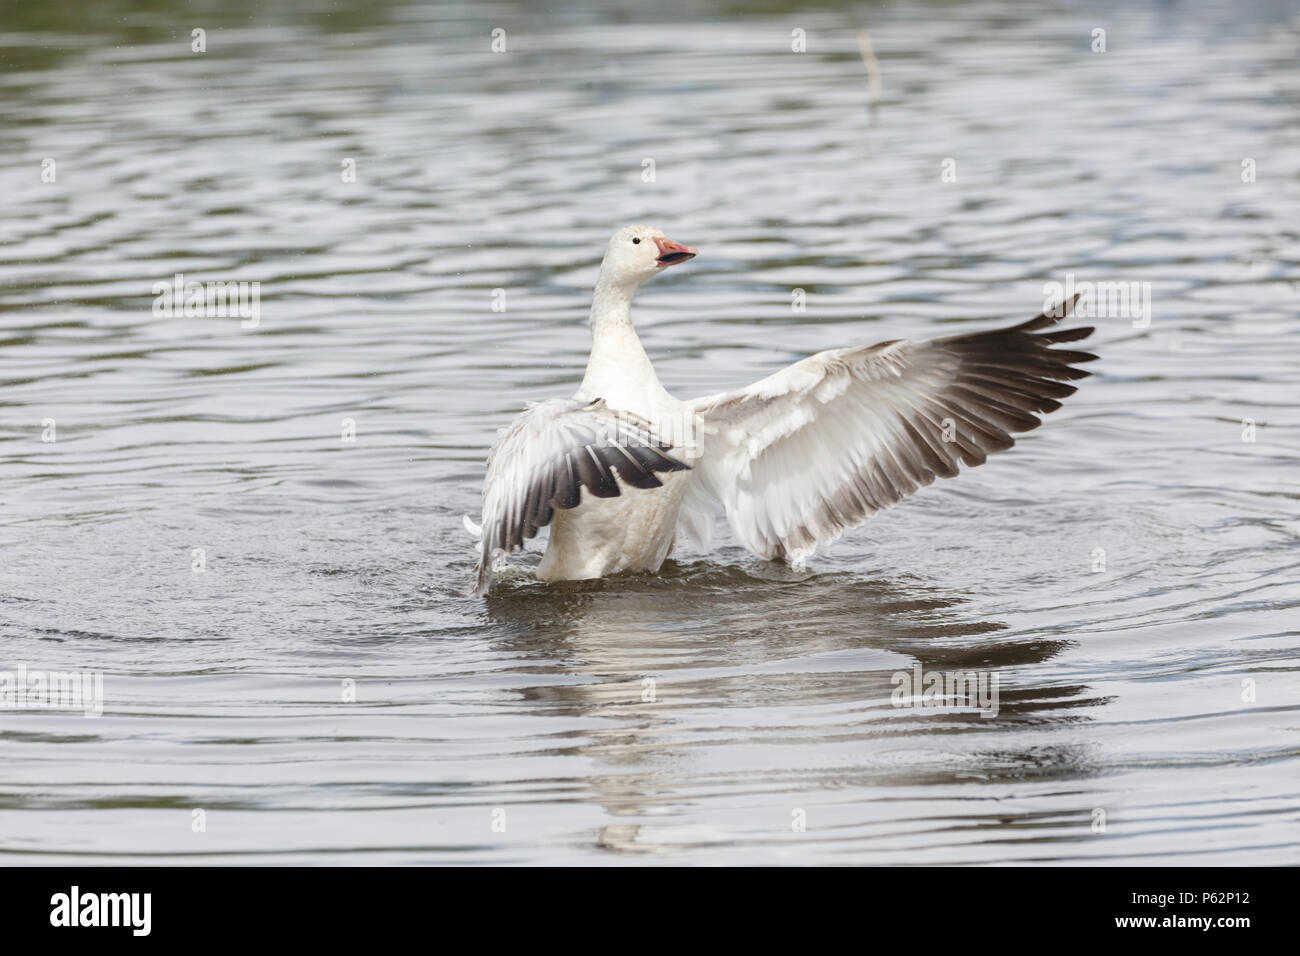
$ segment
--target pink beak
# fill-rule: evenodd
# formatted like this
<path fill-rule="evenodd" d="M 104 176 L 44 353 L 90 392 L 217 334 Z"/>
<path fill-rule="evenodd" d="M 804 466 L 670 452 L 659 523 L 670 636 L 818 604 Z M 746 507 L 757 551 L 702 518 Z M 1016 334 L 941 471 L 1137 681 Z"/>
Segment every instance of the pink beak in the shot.
<path fill-rule="evenodd" d="M 655 238 L 655 242 L 660 253 L 657 259 L 660 268 L 686 261 L 696 256 L 699 252 L 696 248 L 684 245 L 665 238 Z"/>

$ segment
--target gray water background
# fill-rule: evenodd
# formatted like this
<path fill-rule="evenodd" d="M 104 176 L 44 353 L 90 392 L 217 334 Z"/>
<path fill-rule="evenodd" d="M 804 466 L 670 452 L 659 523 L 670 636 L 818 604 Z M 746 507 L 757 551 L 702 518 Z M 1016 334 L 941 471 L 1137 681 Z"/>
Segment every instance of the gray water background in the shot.
<path fill-rule="evenodd" d="M 6 4 L 0 24 L 0 666 L 102 671 L 104 715 L 0 711 L 0 860 L 26 863 L 1294 863 L 1300 860 L 1300 410 L 1300 41 L 1294 4 L 923 3 L 864 5 L 615 4 L 198 3 Z M 702 255 L 643 289 L 635 316 L 665 384 L 684 397 L 742 385 L 822 348 L 988 327 L 1034 315 L 1051 280 L 1150 282 L 1151 324 L 1098 318 L 1096 376 L 1015 450 L 872 519 L 800 573 L 758 562 L 725 538 L 714 553 L 679 552 L 660 576 L 545 588 L 520 571 L 487 603 L 465 596 L 475 554 L 460 517 L 475 513 L 487 445 L 525 402 L 572 393 L 586 357 L 589 291 L 604 241 L 624 222 L 652 222 Z M 998 675 L 999 716 L 892 707 L 893 676 L 916 668 Z M 261 321 L 153 315 L 153 286 L 173 277 L 260 282 Z M 856 32 L 869 28 L 884 94 L 873 113 Z M 206 29 L 206 53 L 191 53 L 192 29 Z"/>

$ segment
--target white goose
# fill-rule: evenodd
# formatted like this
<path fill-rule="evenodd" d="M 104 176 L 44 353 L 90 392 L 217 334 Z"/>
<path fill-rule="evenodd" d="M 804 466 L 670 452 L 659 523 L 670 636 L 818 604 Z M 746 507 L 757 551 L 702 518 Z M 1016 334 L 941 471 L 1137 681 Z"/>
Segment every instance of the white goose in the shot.
<path fill-rule="evenodd" d="M 622 572 L 656 572 L 671 551 L 679 528 L 707 549 L 715 513 L 723 511 L 737 540 L 759 557 L 803 563 L 816 549 L 939 477 L 955 477 L 959 460 L 972 467 L 1015 443 L 1010 433 L 1032 430 L 1076 388 L 1063 382 L 1091 374 L 1074 366 L 1097 356 L 1051 346 L 1086 338 L 1093 328 L 1043 332 L 1071 309 L 1074 300 L 1014 327 L 920 341 L 899 340 L 819 352 L 741 390 L 681 402 L 664 390 L 632 325 L 629 306 L 639 285 L 665 268 L 693 258 L 698 250 L 667 239 L 659 229 L 634 224 L 613 235 L 602 262 L 590 311 L 593 345 L 583 382 L 573 398 L 534 403 L 505 430 L 488 457 L 475 595 L 492 589 L 495 563 L 549 523 L 553 527 L 536 576 L 546 581 L 595 578 Z"/>

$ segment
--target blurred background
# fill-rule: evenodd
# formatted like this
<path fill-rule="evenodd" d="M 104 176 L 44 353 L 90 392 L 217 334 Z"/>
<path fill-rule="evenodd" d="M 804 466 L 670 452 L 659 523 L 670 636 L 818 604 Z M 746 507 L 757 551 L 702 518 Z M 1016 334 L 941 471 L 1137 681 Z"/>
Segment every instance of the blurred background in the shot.
<path fill-rule="evenodd" d="M 0 858 L 6 862 L 547 863 L 1294 863 L 1300 860 L 1300 550 L 1300 318 L 1300 12 L 1293 3 L 692 3 L 100 2 L 1 2 L 0 19 L 0 666 L 103 671 L 104 716 L 0 711 Z M 607 236 L 626 222 L 651 222 L 702 255 L 642 290 L 635 317 L 665 385 L 683 398 L 742 385 L 822 348 L 988 327 L 1037 314 L 1048 282 L 1150 282 L 1150 326 L 1099 316 L 1093 379 L 1012 452 L 874 518 L 800 573 L 757 562 L 727 539 L 710 555 L 680 551 L 661 576 L 542 588 L 520 567 L 489 602 L 465 597 L 475 556 L 460 516 L 476 513 L 487 446 L 525 402 L 572 393 L 586 360 L 588 294 Z M 893 708 L 891 676 L 917 666 L 998 675 L 999 717 Z M 194 281 L 259 281 L 261 320 L 154 315 L 154 285 L 179 273 Z M 859 37 L 865 29 L 879 70 L 873 86 Z"/>

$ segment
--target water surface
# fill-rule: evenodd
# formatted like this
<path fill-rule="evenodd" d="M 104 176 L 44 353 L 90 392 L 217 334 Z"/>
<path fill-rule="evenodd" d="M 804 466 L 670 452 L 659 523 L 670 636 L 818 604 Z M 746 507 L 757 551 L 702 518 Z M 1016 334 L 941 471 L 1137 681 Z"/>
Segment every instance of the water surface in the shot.
<path fill-rule="evenodd" d="M 1300 125 L 1300 21 L 1284 4 L 1117 6 L 910 3 L 803 12 L 694 3 L 648 19 L 635 3 L 535 12 L 521 4 L 447 6 L 373 1 L 362 4 L 103 4 L 12 9 L 0 35 L 0 184 L 7 206 L 0 246 L 0 666 L 103 671 L 104 716 L 0 711 L 0 859 L 12 863 L 1294 863 L 1300 860 L 1300 412 Z M 989 327 L 1035 314 L 1050 280 L 1151 282 L 1151 323 L 1098 319 L 1096 376 L 1014 451 L 875 518 L 801 572 L 756 561 L 725 537 L 707 556 L 683 549 L 660 575 L 547 588 L 529 579 L 527 557 L 488 602 L 465 596 L 475 556 L 460 516 L 476 512 L 486 447 L 525 402 L 571 393 L 586 359 L 588 294 L 603 243 L 618 225 L 646 221 L 703 253 L 642 291 L 635 316 L 666 386 L 685 397 L 742 385 L 820 348 Z M 973 669 L 999 677 L 999 715 L 893 707 L 891 678 L 919 665 L 928 672 Z M 261 321 L 153 315 L 153 284 L 173 277 L 261 282 Z M 873 114 L 855 33 L 867 26 L 882 68 L 884 99 Z M 192 29 L 206 29 L 207 53 L 190 52 Z"/>

